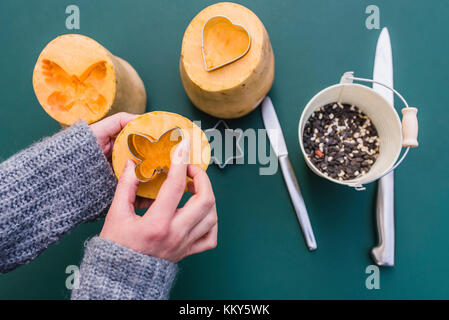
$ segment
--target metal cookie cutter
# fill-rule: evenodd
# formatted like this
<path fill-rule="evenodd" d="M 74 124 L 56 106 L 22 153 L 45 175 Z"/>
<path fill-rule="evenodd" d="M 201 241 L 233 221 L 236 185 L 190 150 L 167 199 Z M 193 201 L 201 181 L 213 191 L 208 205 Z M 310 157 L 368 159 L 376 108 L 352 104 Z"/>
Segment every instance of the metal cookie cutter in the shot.
<path fill-rule="evenodd" d="M 235 160 L 236 160 L 240 159 L 244 157 L 244 153 L 242 148 L 240 144 L 241 139 L 243 135 L 241 130 L 234 130 L 229 127 L 227 123 L 223 120 L 219 120 L 213 127 L 205 130 L 204 131 L 206 135 L 211 131 L 215 130 L 219 131 L 218 130 L 217 128 L 221 125 L 223 125 L 225 133 L 228 130 L 232 131 L 237 132 L 236 139 L 236 153 L 231 156 L 227 158 L 223 162 L 218 159 L 215 155 L 211 157 L 211 163 L 213 163 L 217 165 L 220 169 L 224 169 L 227 165 Z M 226 138 L 226 133 L 225 136 Z M 226 156 L 226 151 L 225 154 Z"/>
<path fill-rule="evenodd" d="M 249 33 L 247 29 L 241 25 L 235 24 L 228 18 L 226 16 L 219 15 L 211 17 L 207 20 L 203 27 L 202 32 L 202 53 L 204 64 L 206 71 L 212 71 L 222 67 L 238 60 L 247 54 L 250 48 L 251 44 L 251 38 Z M 211 29 L 219 23 L 227 23 L 232 25 L 236 29 L 245 32 L 248 37 L 248 45 L 246 49 L 243 53 L 236 57 L 222 63 L 220 65 L 209 67 L 207 63 L 206 55 L 207 53 L 205 49 L 205 37 Z"/>
<path fill-rule="evenodd" d="M 147 136 L 143 134 L 137 133 L 130 133 L 127 138 L 127 144 L 129 152 L 139 161 L 135 168 L 135 173 L 138 180 L 139 181 L 144 183 L 150 181 L 155 175 L 164 172 L 166 175 L 168 172 L 164 167 L 159 164 L 157 164 L 149 177 L 143 173 L 141 169 L 141 165 L 145 162 L 146 158 L 145 154 L 141 151 L 137 145 L 145 144 L 150 145 L 154 143 L 159 143 L 165 136 L 169 134 L 170 141 L 174 141 L 181 142 L 183 138 L 182 129 L 175 127 L 165 132 L 156 140 L 152 140 Z"/>

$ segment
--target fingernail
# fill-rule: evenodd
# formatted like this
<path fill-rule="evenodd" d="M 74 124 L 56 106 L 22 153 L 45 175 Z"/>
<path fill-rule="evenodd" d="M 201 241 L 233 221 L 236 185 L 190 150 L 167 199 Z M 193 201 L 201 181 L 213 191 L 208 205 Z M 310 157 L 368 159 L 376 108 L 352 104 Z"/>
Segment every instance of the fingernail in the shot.
<path fill-rule="evenodd" d="M 174 162 L 188 164 L 190 159 L 190 139 L 186 138 L 181 141 L 178 146 L 176 150 L 174 158 Z"/>
<path fill-rule="evenodd" d="M 133 161 L 129 159 L 125 162 L 125 164 L 122 170 L 122 174 L 126 172 L 126 171 L 131 169 L 131 168 L 135 166 Z"/>
<path fill-rule="evenodd" d="M 134 167 L 135 165 L 135 163 L 130 159 L 128 159 L 126 163 L 126 168 Z"/>

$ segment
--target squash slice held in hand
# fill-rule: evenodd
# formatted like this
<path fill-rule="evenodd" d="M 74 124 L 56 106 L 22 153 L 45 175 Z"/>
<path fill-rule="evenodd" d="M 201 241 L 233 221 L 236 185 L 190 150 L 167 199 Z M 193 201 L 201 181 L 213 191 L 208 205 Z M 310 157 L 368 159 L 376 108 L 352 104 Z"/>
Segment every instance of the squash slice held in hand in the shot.
<path fill-rule="evenodd" d="M 177 145 L 183 139 L 190 139 L 190 158 L 189 163 L 200 167 L 205 171 L 210 163 L 211 149 L 208 140 L 201 128 L 188 119 L 180 115 L 173 113 L 161 111 L 155 111 L 144 114 L 129 122 L 118 135 L 114 144 L 112 156 L 112 163 L 115 174 L 119 178 L 128 159 L 132 159 L 136 164 L 136 176 L 140 181 L 137 192 L 139 196 L 152 199 L 155 199 L 163 182 L 165 181 L 170 164 L 171 156 Z"/>

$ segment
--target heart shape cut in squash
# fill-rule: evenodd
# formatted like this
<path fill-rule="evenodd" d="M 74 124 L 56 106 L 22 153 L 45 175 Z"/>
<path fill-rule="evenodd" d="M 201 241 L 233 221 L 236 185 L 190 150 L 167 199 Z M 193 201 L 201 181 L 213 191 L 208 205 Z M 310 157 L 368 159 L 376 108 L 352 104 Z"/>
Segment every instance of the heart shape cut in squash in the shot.
<path fill-rule="evenodd" d="M 163 133 L 156 141 L 145 135 L 137 133 L 129 133 L 127 140 L 129 152 L 139 161 L 135 168 L 136 177 L 141 182 L 149 182 L 156 174 L 167 174 L 168 172 L 171 160 L 171 157 L 176 145 L 183 139 L 182 132 L 179 128 L 173 128 Z"/>
<path fill-rule="evenodd" d="M 246 55 L 250 48 L 251 44 L 251 38 L 248 31 L 243 26 L 231 23 L 231 20 L 224 16 L 214 16 L 208 20 L 204 25 L 202 35 L 202 50 L 204 63 L 206 71 L 212 71 L 234 62 Z"/>

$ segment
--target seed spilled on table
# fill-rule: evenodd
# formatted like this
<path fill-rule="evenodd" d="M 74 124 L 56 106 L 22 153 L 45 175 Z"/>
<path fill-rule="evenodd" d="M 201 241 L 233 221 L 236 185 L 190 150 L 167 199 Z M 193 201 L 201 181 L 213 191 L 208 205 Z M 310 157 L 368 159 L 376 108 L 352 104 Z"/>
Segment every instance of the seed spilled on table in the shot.
<path fill-rule="evenodd" d="M 376 129 L 369 118 L 357 107 L 353 105 L 337 103 L 330 103 L 314 111 L 306 123 L 303 136 L 303 144 L 308 157 L 315 166 L 325 175 L 341 181 L 346 180 L 351 180 L 360 177 L 368 172 L 378 157 L 380 140 Z"/>

